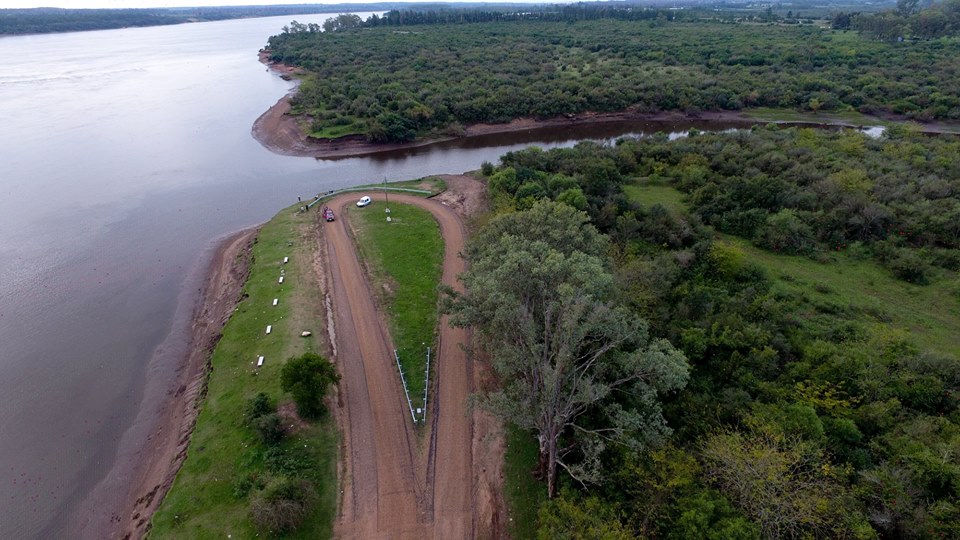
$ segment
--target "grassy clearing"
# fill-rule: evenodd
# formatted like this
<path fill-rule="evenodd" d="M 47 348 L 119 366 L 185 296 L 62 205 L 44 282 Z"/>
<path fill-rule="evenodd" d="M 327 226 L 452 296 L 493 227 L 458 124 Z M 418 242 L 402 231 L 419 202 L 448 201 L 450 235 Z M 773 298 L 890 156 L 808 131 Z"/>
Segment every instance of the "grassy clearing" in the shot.
<path fill-rule="evenodd" d="M 869 259 L 858 259 L 846 252 L 829 254 L 828 262 L 818 262 L 806 257 L 775 254 L 756 247 L 746 240 L 740 238 L 725 236 L 725 240 L 742 247 L 748 259 L 764 267 L 781 291 L 807 299 L 811 306 L 822 311 L 830 311 L 836 306 L 847 309 L 869 325 L 890 325 L 908 330 L 917 345 L 952 355 L 960 355 L 960 284 L 954 274 L 944 274 L 924 286 L 911 284 L 895 278 L 890 272 Z"/>
<path fill-rule="evenodd" d="M 540 507 L 546 500 L 546 484 L 536 479 L 532 474 L 537 465 L 539 453 L 537 442 L 531 434 L 509 424 L 506 429 L 506 449 L 504 459 L 504 490 L 510 518 L 509 529 L 512 538 L 519 540 L 536 538 L 538 525 L 538 512 Z"/>
<path fill-rule="evenodd" d="M 827 111 L 815 113 L 785 109 L 763 108 L 744 109 L 741 114 L 746 117 L 762 121 L 805 122 L 823 123 L 834 122 L 842 122 L 857 125 L 887 125 L 891 123 L 853 110 L 841 111 Z"/>
<path fill-rule="evenodd" d="M 378 201 L 365 208 L 349 208 L 350 218 L 357 231 L 361 255 L 373 272 L 375 289 L 380 293 L 381 300 L 390 322 L 391 334 L 398 351 L 415 407 L 421 404 L 425 383 L 426 346 L 434 348 L 438 321 L 438 286 L 440 281 L 444 248 L 438 225 L 429 212 L 410 205 L 390 203 L 392 222 L 386 222 L 383 203 Z"/>
<path fill-rule="evenodd" d="M 639 182 L 634 184 L 624 186 L 624 190 L 626 194 L 632 201 L 637 202 L 646 207 L 659 204 L 674 214 L 681 214 L 687 212 L 687 207 L 684 201 L 684 194 L 670 186 Z"/>
<path fill-rule="evenodd" d="M 323 130 L 318 131 L 308 130 L 308 136 L 312 138 L 323 139 L 332 139 L 352 135 L 361 135 L 365 134 L 365 129 L 361 124 L 353 123 L 349 123 L 351 124 L 326 126 Z"/>
<path fill-rule="evenodd" d="M 748 240 L 727 235 L 721 235 L 725 240 L 741 247 L 749 259 L 765 268 L 780 290 L 790 295 L 808 299 L 811 306 L 822 311 L 835 306 L 846 308 L 860 320 L 868 325 L 890 325 L 908 330 L 919 346 L 954 355 L 960 354 L 960 283 L 954 273 L 944 272 L 929 285 L 914 285 L 895 278 L 891 273 L 869 258 L 858 258 L 847 252 L 829 253 L 823 263 L 806 257 L 777 254 L 755 247 Z M 625 191 L 632 200 L 645 205 L 659 203 L 672 211 L 681 213 L 686 211 L 682 193 L 670 186 L 638 184 L 625 186 Z"/>
<path fill-rule="evenodd" d="M 237 489 L 244 479 L 257 481 L 284 473 L 308 479 L 315 485 L 319 501 L 304 525 L 288 538 L 325 538 L 331 536 L 336 502 L 336 475 L 337 433 L 331 419 L 318 422 L 287 438 L 271 456 L 252 430 L 244 425 L 243 413 L 246 402 L 260 391 L 266 393 L 276 402 L 290 401 L 280 390 L 279 374 L 285 359 L 310 351 L 323 353 L 320 289 L 310 273 L 316 242 L 312 214 L 295 214 L 293 206 L 282 211 L 262 228 L 253 251 L 253 266 L 244 290 L 246 296 L 228 323 L 213 356 L 208 389 L 188 451 L 188 456 L 169 494 L 154 517 L 150 538 L 232 538 L 251 538 L 259 535 L 248 518 L 249 495 Z M 309 338 L 300 338 L 300 331 L 310 329 L 314 334 Z M 263 366 L 258 369 L 255 362 L 260 354 L 266 358 Z M 271 334 L 264 333 L 267 325 L 273 325 Z M 283 269 L 284 284 L 277 283 Z M 277 307 L 272 306 L 273 298 L 280 299 Z M 290 264 L 281 263 L 286 255 Z"/>

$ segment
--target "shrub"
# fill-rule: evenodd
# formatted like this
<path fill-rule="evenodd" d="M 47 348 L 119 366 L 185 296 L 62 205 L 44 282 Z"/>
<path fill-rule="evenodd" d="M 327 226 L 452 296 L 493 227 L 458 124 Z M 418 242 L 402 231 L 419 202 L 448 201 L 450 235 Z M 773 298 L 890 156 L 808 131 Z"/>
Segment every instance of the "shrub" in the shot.
<path fill-rule="evenodd" d="M 484 161 L 481 166 L 481 172 L 484 176 L 488 177 L 493 174 L 494 170 L 494 165 L 488 161 Z"/>
<path fill-rule="evenodd" d="M 315 499 L 314 487 L 307 481 L 284 478 L 280 478 L 272 481 L 251 499 L 250 508 L 250 517 L 255 526 L 262 530 L 275 534 L 280 534 L 296 530 L 310 513 Z"/>
<path fill-rule="evenodd" d="M 887 266 L 894 274 L 898 278 L 911 283 L 923 285 L 928 283 L 929 279 L 929 266 L 913 251 L 906 249 L 902 249 L 898 251 L 897 255 L 887 262 Z"/>
<path fill-rule="evenodd" d="M 271 446 L 275 445 L 282 441 L 285 435 L 281 419 L 277 413 L 271 413 L 260 416 L 253 421 L 253 426 L 264 444 Z"/>
<path fill-rule="evenodd" d="M 269 398 L 265 393 L 261 392 L 247 402 L 245 409 L 245 416 L 247 424 L 252 426 L 255 420 L 262 416 L 275 412 L 275 407 Z"/>

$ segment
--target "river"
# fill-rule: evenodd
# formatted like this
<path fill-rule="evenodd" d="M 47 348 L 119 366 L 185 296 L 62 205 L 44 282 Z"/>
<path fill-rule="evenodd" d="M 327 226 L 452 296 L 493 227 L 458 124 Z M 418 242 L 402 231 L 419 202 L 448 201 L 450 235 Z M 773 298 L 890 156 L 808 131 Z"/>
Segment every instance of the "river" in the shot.
<path fill-rule="evenodd" d="M 610 139 L 624 133 L 684 130 L 690 125 L 622 124 L 517 133 L 440 144 L 368 157 L 329 161 L 273 155 L 250 137 L 251 123 L 291 87 L 257 61 L 257 52 L 292 16 L 145 28 L 0 38 L 0 213 L 0 539 L 85 536 L 73 516 L 97 484 L 125 480 L 114 468 L 122 454 L 144 442 L 152 427 L 150 413 L 165 396 L 186 346 L 187 330 L 202 270 L 220 237 L 266 220 L 299 197 L 351 185 L 473 170 L 507 152 L 534 143 L 545 147 L 568 145 L 581 138 Z M 91 511 L 109 517 L 124 503 L 120 492 L 97 503 Z M 321 22 L 330 15 L 295 16 L 301 22 Z"/>

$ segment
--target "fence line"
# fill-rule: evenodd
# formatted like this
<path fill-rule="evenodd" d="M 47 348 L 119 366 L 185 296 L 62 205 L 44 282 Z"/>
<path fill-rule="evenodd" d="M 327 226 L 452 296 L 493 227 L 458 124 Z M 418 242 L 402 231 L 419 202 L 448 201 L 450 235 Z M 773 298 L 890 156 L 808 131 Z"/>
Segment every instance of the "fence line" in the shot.
<path fill-rule="evenodd" d="M 306 205 L 306 209 L 308 210 L 313 206 L 322 201 L 342 193 L 365 191 L 382 190 L 382 187 L 377 188 L 367 186 L 369 187 L 358 187 L 344 188 L 330 191 L 320 194 L 311 202 Z M 435 192 L 429 190 L 425 190 L 413 188 L 389 187 L 388 185 L 388 191 L 394 191 L 407 192 L 425 195 L 428 195 Z"/>
<path fill-rule="evenodd" d="M 410 397 L 407 383 L 400 363 L 399 356 L 397 350 L 394 351 L 397 366 L 399 371 L 404 390 L 413 423 L 416 424 L 418 419 L 416 418 Z"/>
<path fill-rule="evenodd" d="M 431 351 L 430 347 L 427 347 L 426 358 L 425 383 L 423 406 L 423 416 L 422 418 L 423 422 L 426 422 L 427 413 L 429 382 L 430 365 Z"/>

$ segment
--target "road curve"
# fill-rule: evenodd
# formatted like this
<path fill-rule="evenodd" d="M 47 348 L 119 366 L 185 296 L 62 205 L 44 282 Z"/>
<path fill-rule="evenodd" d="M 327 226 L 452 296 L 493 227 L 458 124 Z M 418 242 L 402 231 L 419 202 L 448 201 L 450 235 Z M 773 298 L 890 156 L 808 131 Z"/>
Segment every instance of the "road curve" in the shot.
<path fill-rule="evenodd" d="M 449 539 L 472 538 L 476 529 L 473 495 L 472 420 L 466 401 L 472 390 L 472 367 L 461 345 L 468 343 L 469 333 L 450 326 L 446 316 L 441 319 L 439 349 L 435 356 L 430 429 L 421 440 L 413 427 L 392 354 L 393 346 L 382 314 L 377 311 L 372 290 L 359 261 L 344 210 L 359 197 L 344 195 L 327 202 L 337 215 L 337 220 L 324 225 L 336 338 L 337 363 L 342 375 L 340 386 L 342 409 L 340 420 L 344 438 L 343 491 L 335 534 L 339 538 L 424 538 Z M 442 282 L 459 290 L 458 275 L 466 269 L 459 255 L 465 243 L 465 228 L 456 212 L 436 201 L 405 195 L 391 195 L 390 200 L 414 205 L 431 212 L 439 224 L 445 245 Z M 383 211 L 380 203 L 359 211 Z M 375 201 L 383 201 L 383 195 L 371 194 Z"/>

